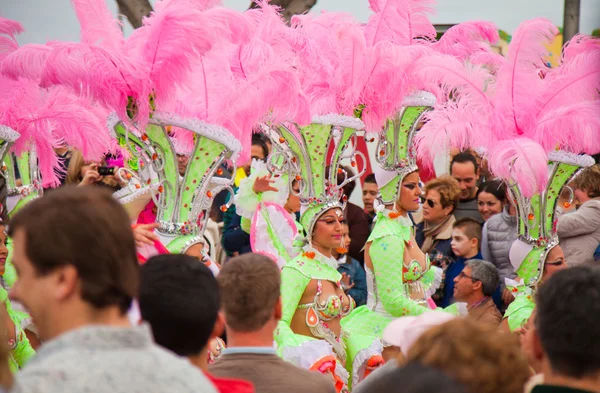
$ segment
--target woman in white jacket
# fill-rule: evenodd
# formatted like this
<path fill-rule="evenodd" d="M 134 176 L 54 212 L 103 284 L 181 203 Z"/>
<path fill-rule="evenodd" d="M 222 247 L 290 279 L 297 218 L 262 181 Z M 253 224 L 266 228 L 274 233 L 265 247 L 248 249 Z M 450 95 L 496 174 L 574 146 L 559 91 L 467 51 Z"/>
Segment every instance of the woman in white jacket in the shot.
<path fill-rule="evenodd" d="M 558 221 L 557 232 L 560 240 L 560 244 L 564 251 L 567 262 L 570 266 L 577 265 L 584 263 L 594 263 L 594 253 L 600 243 L 600 165 L 594 165 L 584 170 L 579 176 L 574 179 L 572 185 L 576 199 L 582 204 L 575 212 L 566 214 L 560 217 Z"/>

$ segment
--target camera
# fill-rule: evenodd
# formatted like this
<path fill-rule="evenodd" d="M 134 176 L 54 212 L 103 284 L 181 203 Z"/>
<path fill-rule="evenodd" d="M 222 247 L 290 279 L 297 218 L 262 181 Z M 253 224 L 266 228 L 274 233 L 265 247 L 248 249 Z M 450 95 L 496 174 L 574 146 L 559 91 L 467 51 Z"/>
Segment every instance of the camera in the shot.
<path fill-rule="evenodd" d="M 98 172 L 100 176 L 105 176 L 114 175 L 115 169 L 115 167 L 101 166 L 99 167 L 98 168 Z"/>

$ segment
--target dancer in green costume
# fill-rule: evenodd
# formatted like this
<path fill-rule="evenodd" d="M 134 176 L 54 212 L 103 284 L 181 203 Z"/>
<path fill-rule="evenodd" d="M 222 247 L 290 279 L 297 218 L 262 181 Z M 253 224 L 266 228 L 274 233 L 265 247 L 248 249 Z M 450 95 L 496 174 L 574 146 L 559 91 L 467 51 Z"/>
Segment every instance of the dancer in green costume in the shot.
<path fill-rule="evenodd" d="M 343 158 L 349 158 L 355 165 L 358 157 L 364 163 L 364 156 L 352 149 L 346 149 L 358 130 L 363 128 L 362 122 L 355 118 L 337 115 L 315 117 L 310 125 L 303 127 L 279 125 L 266 130 L 275 148 L 269 161 L 288 174 L 290 181 L 298 181 L 301 206 L 300 223 L 305 230 L 306 237 L 300 254 L 286 263 L 282 270 L 282 316 L 275 337 L 280 356 L 300 367 L 332 374 L 338 391 L 347 391 L 348 374 L 345 368 L 347 355 L 345 345 L 353 339 L 341 330 L 340 320 L 354 308 L 354 301 L 345 294 L 341 286 L 341 276 L 337 269 L 337 261 L 332 257 L 331 250 L 342 245 L 342 219 L 344 204 L 342 187 L 346 184 L 353 181 L 364 173 L 364 169 L 338 186 L 336 179 L 338 172 L 345 173 L 338 163 Z M 380 344 L 374 340 L 371 355 L 376 357 L 381 351 Z M 367 356 L 365 363 L 373 359 Z"/>
<path fill-rule="evenodd" d="M 241 143 L 222 127 L 205 123 L 195 119 L 185 119 L 173 114 L 153 113 L 145 130 L 141 133 L 137 130 L 127 129 L 124 123 L 115 117 L 111 117 L 111 124 L 120 143 L 125 146 L 132 157 L 128 162 L 129 168 L 118 175 L 129 182 L 124 193 L 118 197 L 126 204 L 140 200 L 144 202 L 153 200 L 157 208 L 156 220 L 158 224 L 157 234 L 163 246 L 171 253 L 181 253 L 194 256 L 203 261 L 214 273 L 218 275 L 218 266 L 205 251 L 203 232 L 207 222 L 214 197 L 222 190 L 233 192 L 231 188 L 232 178 L 219 177 L 220 165 L 229 160 L 236 161 L 241 149 Z M 171 127 L 177 127 L 192 134 L 191 155 L 187 169 L 183 176 L 178 175 L 177 154 L 174 143 L 168 132 Z M 132 164 L 139 166 L 137 171 L 132 170 Z M 158 253 L 158 249 L 149 253 Z"/>
<path fill-rule="evenodd" d="M 4 225 L 0 218 L 0 279 L 1 283 L 0 290 L 0 300 L 4 305 L 4 309 L 9 318 L 3 318 L 7 324 L 3 328 L 7 336 L 5 341 L 10 349 L 9 366 L 13 372 L 24 366 L 35 353 L 24 331 L 31 323 L 31 318 L 26 312 L 14 310 L 8 295 L 7 288 L 10 288 L 16 279 L 16 274 L 13 266 L 7 261 L 11 253 Z M 4 126 L 0 126 L 0 160 L 4 159 L 12 145 L 20 136 L 16 131 Z M 15 196 L 19 195 L 16 185 L 14 174 L 12 166 L 6 165 L 3 169 L 10 195 Z M 20 207 L 22 200 L 28 200 L 30 183 L 25 182 L 19 190 L 25 190 L 15 205 Z M 22 178 L 28 179 L 30 173 L 27 159 L 22 170 Z M 37 194 L 32 193 L 32 198 Z M 8 153 L 9 158 L 13 157 Z M 10 281 L 9 285 L 5 280 Z"/>
<path fill-rule="evenodd" d="M 543 192 L 534 194 L 531 198 L 525 197 L 521 192 L 519 186 L 515 183 L 510 186 L 510 191 L 517 206 L 518 228 L 518 238 L 512 245 L 509 256 L 518 276 L 516 280 L 506 279 L 506 286 L 513 293 L 515 300 L 508 306 L 501 325 L 503 329 L 513 331 L 520 328 L 527 322 L 535 307 L 534 295 L 538 285 L 556 271 L 567 267 L 563 252 L 559 245 L 559 240 L 556 234 L 556 224 L 563 206 L 558 205 L 560 194 L 566 189 L 571 195 L 571 200 L 564 202 L 566 207 L 572 203 L 573 192 L 567 185 L 584 168 L 594 164 L 594 160 L 589 156 L 582 156 L 562 151 L 549 152 L 548 175 L 548 184 Z"/>
<path fill-rule="evenodd" d="M 441 282 L 441 272 L 439 268 L 431 266 L 427 257 L 416 245 L 413 233 L 412 222 L 407 213 L 418 209 L 421 192 L 413 140 L 420 120 L 435 102 L 435 98 L 428 93 L 422 92 L 405 99 L 402 109 L 395 118 L 388 121 L 388 127 L 381 133 L 376 153 L 377 161 L 380 167 L 375 170 L 376 179 L 380 187 L 380 194 L 375 225 L 365 247 L 365 267 L 367 275 L 368 298 L 367 305 L 358 308 L 342 321 L 342 328 L 356 339 L 348 345 L 348 368 L 356 373 L 360 362 L 364 357 L 363 353 L 374 339 L 380 340 L 385 348 L 389 346 L 382 340 L 383 330 L 393 319 L 408 315 L 418 315 L 427 311 L 432 304 L 430 297 Z M 453 305 L 452 311 L 457 313 L 459 305 Z M 389 355 L 387 348 L 383 353 L 384 358 Z"/>
<path fill-rule="evenodd" d="M 6 333 L 6 342 L 10 350 L 9 365 L 11 371 L 15 372 L 22 367 L 36 354 L 30 343 L 22 326 L 25 319 L 31 319 L 26 313 L 14 310 L 8 296 L 8 293 L 4 287 L 0 285 L 0 300 L 4 306 L 4 311 L 9 318 L 4 318 L 7 325 L 3 327 Z M 6 259 L 9 253 L 7 246 L 7 237 L 4 226 L 0 221 L 0 275 L 4 275 L 4 265 L 1 261 Z"/>

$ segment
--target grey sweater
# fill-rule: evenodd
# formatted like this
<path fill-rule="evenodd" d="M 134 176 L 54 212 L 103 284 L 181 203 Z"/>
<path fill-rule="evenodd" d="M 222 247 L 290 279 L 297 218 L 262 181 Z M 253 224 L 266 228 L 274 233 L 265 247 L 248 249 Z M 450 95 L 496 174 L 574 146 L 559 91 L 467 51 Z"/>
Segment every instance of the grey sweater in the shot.
<path fill-rule="evenodd" d="M 186 360 L 178 357 L 154 344 L 149 327 L 145 325 L 127 328 L 96 325 L 79 328 L 63 334 L 43 345 L 36 355 L 16 376 L 12 393 L 157 393 L 167 392 L 190 393 L 217 393 L 216 389 L 206 377 Z"/>

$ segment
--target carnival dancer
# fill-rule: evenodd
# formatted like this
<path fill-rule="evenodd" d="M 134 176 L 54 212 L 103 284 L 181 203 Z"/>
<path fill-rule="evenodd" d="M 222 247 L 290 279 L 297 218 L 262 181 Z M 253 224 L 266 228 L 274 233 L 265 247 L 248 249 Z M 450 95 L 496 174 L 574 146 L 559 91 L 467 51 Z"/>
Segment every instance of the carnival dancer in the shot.
<path fill-rule="evenodd" d="M 383 329 L 395 318 L 407 315 L 419 315 L 435 307 L 430 297 L 441 282 L 441 270 L 430 265 L 429 259 L 417 246 L 414 237 L 412 222 L 408 212 L 418 210 L 421 194 L 415 148 L 413 144 L 418 125 L 424 115 L 435 104 L 435 97 L 425 92 L 421 92 L 405 99 L 403 108 L 396 117 L 388 122 L 388 126 L 381 135 L 376 153 L 378 168 L 374 171 L 380 188 L 380 204 L 376 209 L 377 213 L 374 227 L 365 249 L 368 294 L 367 305 L 358 308 L 342 321 L 342 327 L 355 337 L 363 338 L 362 342 L 358 340 L 354 341 L 355 346 L 349 346 L 349 352 L 355 358 L 361 359 L 361 353 L 374 337 L 382 340 Z M 382 342 L 386 348 L 383 352 L 384 358 L 394 351 L 388 343 Z M 454 305 L 451 311 L 458 312 L 459 305 Z"/>
<path fill-rule="evenodd" d="M 520 328 L 528 321 L 535 306 L 533 295 L 539 285 L 556 271 L 567 268 L 567 263 L 556 232 L 556 225 L 563 208 L 569 207 L 574 199 L 573 191 L 568 187 L 568 183 L 586 167 L 594 165 L 594 160 L 589 156 L 570 153 L 562 151 L 548 153 L 548 184 L 544 190 L 529 197 L 525 197 L 516 183 L 511 185 L 510 190 L 512 196 L 516 202 L 518 222 L 518 237 L 511 247 L 509 257 L 517 275 L 517 280 L 505 279 L 507 287 L 516 299 L 507 307 L 501 327 L 513 331 Z M 570 192 L 570 199 L 565 201 L 560 205 L 560 194 L 566 190 Z"/>
<path fill-rule="evenodd" d="M 597 92 L 600 87 L 597 65 L 600 60 L 600 47 L 591 37 L 577 36 L 564 47 L 561 63 L 557 68 L 548 68 L 544 60 L 547 55 L 547 45 L 553 41 L 558 31 L 549 20 L 535 19 L 522 23 L 514 33 L 505 59 L 485 67 L 461 64 L 450 58 L 437 55 L 427 56 L 418 61 L 416 67 L 423 78 L 434 89 L 439 88 L 444 98 L 432 113 L 420 134 L 420 153 L 433 159 L 434 154 L 433 137 L 443 144 L 461 149 L 480 146 L 484 147 L 491 172 L 507 182 L 518 211 L 518 238 L 511 247 L 510 259 L 518 276 L 516 280 L 507 280 L 507 287 L 517 296 L 507 309 L 503 326 L 512 330 L 519 328 L 528 320 L 534 307 L 532 296 L 540 282 L 558 269 L 567 267 L 556 234 L 556 223 L 561 209 L 570 207 L 570 201 L 559 207 L 559 196 L 565 191 L 573 193 L 566 185 L 582 168 L 593 164 L 593 159 L 580 153 L 594 154 L 600 151 L 600 101 Z"/>
<path fill-rule="evenodd" d="M 292 178 L 298 181 L 300 190 L 301 212 L 300 222 L 306 233 L 306 243 L 300 255 L 286 263 L 282 270 L 282 297 L 283 303 L 282 318 L 276 332 L 276 339 L 279 355 L 301 367 L 333 374 L 338 392 L 346 389 L 348 374 L 344 368 L 347 356 L 340 321 L 354 309 L 354 301 L 345 294 L 341 286 L 341 276 L 337 269 L 337 260 L 332 257 L 331 250 L 342 245 L 342 226 L 343 214 L 342 187 L 362 174 L 364 170 L 351 177 L 347 177 L 341 185 L 337 184 L 340 157 L 347 155 L 356 163 L 355 152 L 343 152 L 355 133 L 363 128 L 362 122 L 355 118 L 337 115 L 315 117 L 311 125 L 302 127 L 280 125 L 271 131 L 280 136 L 273 138 L 275 151 L 284 158 L 283 164 Z M 331 157 L 327 156 L 327 147 L 333 147 Z M 373 355 L 377 355 L 381 348 L 374 348 Z M 326 167 L 332 168 L 326 176 Z"/>
<path fill-rule="evenodd" d="M 0 309 L 8 318 L 3 318 L 7 325 L 3 327 L 6 334 L 4 343 L 10 348 L 9 365 L 11 371 L 15 372 L 20 368 L 24 366 L 31 357 L 36 354 L 30 343 L 24 329 L 30 326 L 31 318 L 27 313 L 14 310 L 6 289 L 5 290 L 4 276 L 6 272 L 6 266 L 9 255 L 8 240 L 5 230 L 5 226 L 0 218 L 0 280 L 2 284 L 0 287 L 0 300 L 3 305 Z M 13 144 L 20 135 L 11 129 L 5 126 L 0 126 L 0 158 L 3 158 Z"/>

